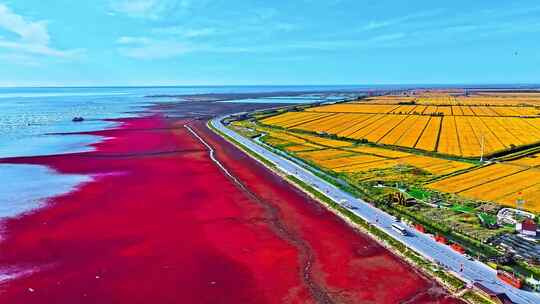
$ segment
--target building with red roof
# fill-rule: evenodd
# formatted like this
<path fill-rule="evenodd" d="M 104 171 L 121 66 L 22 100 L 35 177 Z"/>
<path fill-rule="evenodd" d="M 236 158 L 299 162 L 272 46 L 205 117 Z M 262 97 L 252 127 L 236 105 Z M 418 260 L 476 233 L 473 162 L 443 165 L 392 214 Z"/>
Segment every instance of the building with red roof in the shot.
<path fill-rule="evenodd" d="M 521 234 L 529 236 L 536 236 L 537 232 L 537 225 L 534 221 L 534 220 L 528 218 L 520 222 L 519 221 L 516 225 L 516 230 Z"/>

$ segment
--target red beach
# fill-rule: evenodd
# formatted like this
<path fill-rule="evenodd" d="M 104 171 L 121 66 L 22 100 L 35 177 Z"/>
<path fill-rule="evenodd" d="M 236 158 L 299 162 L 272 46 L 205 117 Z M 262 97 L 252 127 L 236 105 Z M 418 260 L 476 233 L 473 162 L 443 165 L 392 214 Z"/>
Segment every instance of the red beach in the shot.
<path fill-rule="evenodd" d="M 462 303 L 368 237 L 356 231 L 342 220 L 208 129 L 203 120 L 173 119 L 157 115 L 119 120 L 122 125 L 116 129 L 89 133 L 106 137 L 104 141 L 95 145 L 95 151 L 63 155 L 1 159 L 0 163 L 45 165 L 60 172 L 91 175 L 93 179 L 67 194 L 51 198 L 44 207 L 4 222 L 0 253 L 0 272 L 7 272 L 15 277 L 0 282 L 0 303 L 327 303 Z M 217 158 L 234 178 L 227 175 L 210 159 L 207 147 L 186 128 L 185 123 L 216 150 Z"/>

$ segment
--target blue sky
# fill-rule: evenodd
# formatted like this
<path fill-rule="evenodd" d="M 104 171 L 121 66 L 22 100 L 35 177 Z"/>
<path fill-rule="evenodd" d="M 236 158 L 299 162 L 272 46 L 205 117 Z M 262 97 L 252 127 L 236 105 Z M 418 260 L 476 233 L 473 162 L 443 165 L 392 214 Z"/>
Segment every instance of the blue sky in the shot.
<path fill-rule="evenodd" d="M 208 0 L 103 0 L 83 1 L 61 0 L 0 0 L 0 86 L 25 85 L 183 85 L 260 84 L 394 84 L 417 83 L 540 83 L 540 4 L 537 0 L 525 1 L 459 0 L 450 1 L 328 0 L 264 1 Z"/>

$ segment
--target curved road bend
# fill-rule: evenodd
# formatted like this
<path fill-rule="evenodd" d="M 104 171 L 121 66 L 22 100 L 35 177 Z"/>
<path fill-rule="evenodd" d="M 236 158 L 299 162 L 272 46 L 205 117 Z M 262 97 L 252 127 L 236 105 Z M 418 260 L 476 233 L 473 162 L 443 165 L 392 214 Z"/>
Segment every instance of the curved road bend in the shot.
<path fill-rule="evenodd" d="M 413 229 L 408 229 L 408 236 L 402 236 L 392 229 L 393 217 L 369 204 L 361 199 L 356 198 L 350 194 L 330 184 L 299 165 L 261 146 L 254 141 L 244 137 L 226 127 L 221 121 L 226 115 L 211 119 L 210 123 L 213 127 L 237 141 L 250 150 L 276 165 L 280 170 L 305 182 L 326 196 L 338 203 L 344 200 L 358 209 L 351 211 L 365 220 L 373 224 L 418 253 L 430 260 L 440 264 L 468 283 L 479 282 L 494 291 L 507 294 L 513 302 L 520 304 L 540 304 L 540 294 L 515 288 L 503 282 L 497 278 L 495 270 L 477 260 L 472 261 L 451 249 L 450 247 L 437 242 L 426 234 L 420 233 Z"/>

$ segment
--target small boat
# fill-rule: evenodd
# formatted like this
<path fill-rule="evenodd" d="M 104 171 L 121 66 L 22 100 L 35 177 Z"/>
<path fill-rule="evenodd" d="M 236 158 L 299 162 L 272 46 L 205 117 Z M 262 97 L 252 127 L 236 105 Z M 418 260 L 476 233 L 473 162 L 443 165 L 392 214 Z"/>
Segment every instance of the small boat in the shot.
<path fill-rule="evenodd" d="M 84 118 L 82 117 L 75 117 L 71 120 L 74 122 L 80 122 L 84 121 Z"/>

